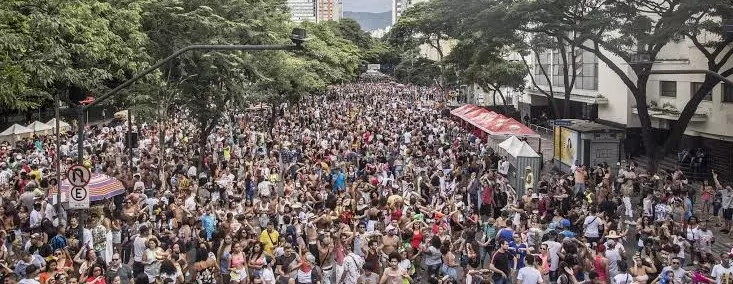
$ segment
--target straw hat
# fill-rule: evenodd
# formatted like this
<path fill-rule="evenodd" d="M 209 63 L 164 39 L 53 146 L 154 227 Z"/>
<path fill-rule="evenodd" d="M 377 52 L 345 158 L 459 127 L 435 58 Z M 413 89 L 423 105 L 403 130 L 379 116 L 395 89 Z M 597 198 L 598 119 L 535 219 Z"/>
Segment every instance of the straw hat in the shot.
<path fill-rule="evenodd" d="M 303 203 L 297 202 L 293 204 L 292 203 L 291 208 L 296 209 L 301 209 L 303 205 L 301 204 Z"/>
<path fill-rule="evenodd" d="M 614 230 L 610 230 L 608 236 L 607 234 L 606 238 L 611 239 L 621 238 L 623 236 L 618 235 L 616 231 Z"/>

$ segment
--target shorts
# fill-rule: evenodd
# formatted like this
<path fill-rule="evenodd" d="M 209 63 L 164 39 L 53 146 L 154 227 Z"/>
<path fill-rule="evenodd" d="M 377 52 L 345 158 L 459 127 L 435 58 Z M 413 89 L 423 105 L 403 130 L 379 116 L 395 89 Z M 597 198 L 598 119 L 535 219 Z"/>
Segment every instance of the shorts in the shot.
<path fill-rule="evenodd" d="M 732 218 L 733 220 L 733 208 L 727 208 L 723 210 L 723 215 L 724 219 L 730 221 Z"/>
<path fill-rule="evenodd" d="M 722 207 L 720 203 L 714 202 L 713 205 L 713 216 L 719 216 L 719 212 L 721 208 Z"/>

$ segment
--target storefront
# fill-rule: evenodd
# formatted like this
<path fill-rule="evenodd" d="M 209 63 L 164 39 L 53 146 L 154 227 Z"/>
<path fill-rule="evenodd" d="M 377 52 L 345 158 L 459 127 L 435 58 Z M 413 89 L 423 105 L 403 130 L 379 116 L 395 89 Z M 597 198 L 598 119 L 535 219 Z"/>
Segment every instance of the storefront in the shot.
<path fill-rule="evenodd" d="M 577 164 L 592 166 L 604 163 L 611 165 L 615 165 L 622 160 L 622 142 L 624 139 L 624 130 L 604 125 L 590 121 L 582 120 L 569 119 L 567 120 L 555 120 L 553 129 L 554 141 L 553 161 L 555 166 L 564 171 L 568 171 L 572 165 Z"/>

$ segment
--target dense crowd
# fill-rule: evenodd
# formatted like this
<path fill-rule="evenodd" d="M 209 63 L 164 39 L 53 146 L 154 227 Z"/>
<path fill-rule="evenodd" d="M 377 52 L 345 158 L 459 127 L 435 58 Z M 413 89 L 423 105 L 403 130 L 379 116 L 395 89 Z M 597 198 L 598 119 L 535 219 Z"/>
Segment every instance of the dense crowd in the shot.
<path fill-rule="evenodd" d="M 733 193 L 715 179 L 698 187 L 691 186 L 680 171 L 664 175 L 644 175 L 632 163 L 615 169 L 608 165 L 575 165 L 568 174 L 546 172 L 535 178 L 531 171 L 519 172 L 527 190 L 518 193 L 505 175 L 511 162 L 442 111 L 440 89 L 381 83 L 360 83 L 332 86 L 325 95 L 308 98 L 271 116 L 267 109 L 227 114 L 206 138 L 201 136 L 194 124 L 184 116 L 167 121 L 164 126 L 151 124 L 136 125 L 140 140 L 129 169 L 126 151 L 124 124 L 113 123 L 94 126 L 87 132 L 83 165 L 122 181 L 128 193 L 97 203 L 89 211 L 57 210 L 47 192 L 53 185 L 55 156 L 60 156 L 62 172 L 76 162 L 75 133 L 63 135 L 58 154 L 53 137 L 36 137 L 0 147 L 0 185 L 1 189 L 0 274 L 5 283 L 288 283 L 354 284 L 359 283 L 613 283 L 733 283 L 733 272 L 726 253 L 713 254 L 714 225 L 730 230 Z M 697 195 L 703 200 L 702 212 L 692 210 Z"/>

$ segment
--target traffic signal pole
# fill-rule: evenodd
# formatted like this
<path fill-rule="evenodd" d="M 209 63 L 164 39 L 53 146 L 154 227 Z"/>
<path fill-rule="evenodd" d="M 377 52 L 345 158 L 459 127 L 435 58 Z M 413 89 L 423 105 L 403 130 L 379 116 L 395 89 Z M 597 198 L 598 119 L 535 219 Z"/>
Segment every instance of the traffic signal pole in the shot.
<path fill-rule="evenodd" d="M 110 98 L 140 79 L 174 59 L 189 51 L 203 51 L 220 50 L 243 51 L 285 50 L 300 50 L 304 48 L 301 41 L 291 45 L 191 45 L 178 50 L 169 56 L 160 60 L 150 67 L 139 73 L 98 98 L 94 101 L 86 105 L 76 107 L 79 119 L 78 128 L 78 151 L 77 156 L 79 163 L 83 163 L 84 159 L 84 113 L 90 108 Z M 128 112 L 128 117 L 132 114 Z"/>

